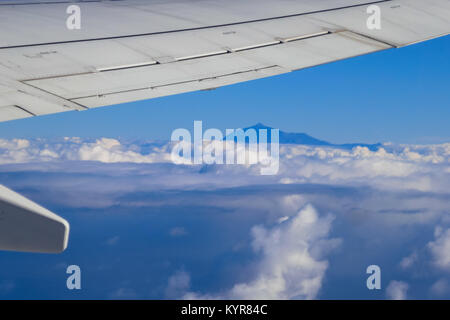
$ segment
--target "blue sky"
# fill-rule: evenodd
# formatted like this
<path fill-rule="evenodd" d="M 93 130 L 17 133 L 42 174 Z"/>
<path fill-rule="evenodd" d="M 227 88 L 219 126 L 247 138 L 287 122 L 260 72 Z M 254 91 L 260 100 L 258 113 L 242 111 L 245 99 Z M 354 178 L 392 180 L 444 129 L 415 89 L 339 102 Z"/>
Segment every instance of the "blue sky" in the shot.
<path fill-rule="evenodd" d="M 448 76 L 450 72 L 450 36 L 403 48 L 380 52 L 274 77 L 226 87 L 211 91 L 190 93 L 80 112 L 64 113 L 5 123 L 0 123 L 0 137 L 6 138 L 19 137 L 54 137 L 69 136 L 92 137 L 115 137 L 168 140 L 172 131 L 177 128 L 192 128 L 194 120 L 202 120 L 205 126 L 219 129 L 245 127 L 259 122 L 291 132 L 306 132 L 318 138 L 336 143 L 353 142 L 374 142 L 431 143 L 448 141 L 450 137 L 450 116 Z"/>

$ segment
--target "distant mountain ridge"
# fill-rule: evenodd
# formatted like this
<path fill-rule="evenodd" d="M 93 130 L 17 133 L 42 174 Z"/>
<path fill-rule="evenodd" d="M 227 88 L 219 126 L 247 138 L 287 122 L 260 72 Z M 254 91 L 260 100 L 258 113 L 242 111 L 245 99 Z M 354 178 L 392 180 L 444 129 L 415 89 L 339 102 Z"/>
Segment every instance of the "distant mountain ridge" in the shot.
<path fill-rule="evenodd" d="M 359 143 L 333 144 L 326 141 L 317 139 L 305 133 L 291 133 L 280 130 L 279 133 L 279 144 L 297 144 L 301 145 L 322 146 L 326 146 L 345 149 L 349 149 L 350 150 L 356 146 L 365 147 L 372 151 L 376 151 L 383 145 L 380 143 L 373 144 Z M 261 123 L 258 123 L 254 125 L 243 129 L 244 131 L 248 129 L 254 129 L 257 131 L 261 129 L 267 129 L 268 141 L 270 144 L 271 140 L 270 130 L 274 128 L 265 125 Z"/>

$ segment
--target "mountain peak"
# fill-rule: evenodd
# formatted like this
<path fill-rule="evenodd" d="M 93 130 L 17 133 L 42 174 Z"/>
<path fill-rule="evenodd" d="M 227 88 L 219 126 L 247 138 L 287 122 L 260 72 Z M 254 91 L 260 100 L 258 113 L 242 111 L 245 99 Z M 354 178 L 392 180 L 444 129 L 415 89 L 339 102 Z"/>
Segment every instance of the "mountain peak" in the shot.
<path fill-rule="evenodd" d="M 248 128 L 259 129 L 274 129 L 271 127 L 267 126 L 260 122 L 258 122 L 258 123 Z M 246 129 L 248 129 L 247 127 Z"/>
<path fill-rule="evenodd" d="M 279 144 L 299 144 L 304 145 L 323 146 L 338 147 L 336 148 L 351 149 L 357 146 L 366 147 L 370 150 L 374 151 L 378 150 L 381 145 L 380 143 L 374 144 L 357 143 L 335 144 L 322 140 L 317 139 L 305 133 L 291 133 L 280 130 L 279 133 Z M 259 122 L 254 125 L 243 129 L 243 130 L 252 129 L 258 130 L 262 129 L 266 129 L 269 131 L 274 128 Z M 268 134 L 268 141 L 270 144 L 271 138 L 270 131 Z"/>

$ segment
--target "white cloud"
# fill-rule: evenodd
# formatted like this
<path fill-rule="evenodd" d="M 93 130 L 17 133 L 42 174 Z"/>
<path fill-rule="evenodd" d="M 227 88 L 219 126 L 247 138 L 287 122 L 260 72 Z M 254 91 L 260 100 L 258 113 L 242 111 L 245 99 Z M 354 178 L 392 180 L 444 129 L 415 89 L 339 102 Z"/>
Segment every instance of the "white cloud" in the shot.
<path fill-rule="evenodd" d="M 350 150 L 328 147 L 297 145 L 280 145 L 280 169 L 278 175 L 261 178 L 259 165 L 214 165 L 214 174 L 221 177 L 214 184 L 221 185 L 233 182 L 234 185 L 244 185 L 255 180 L 259 183 L 275 182 L 283 184 L 304 183 L 359 185 L 369 185 L 390 190 L 402 190 L 437 191 L 450 189 L 450 143 L 436 145 L 385 145 L 377 151 L 371 151 L 365 147 L 356 147 Z M 86 139 L 65 137 L 67 138 L 54 141 L 42 139 L 27 140 L 21 139 L 0 139 L 0 164 L 70 161 L 93 161 L 105 163 L 133 163 L 140 164 L 163 163 L 172 164 L 171 157 L 172 143 L 138 142 L 128 142 L 110 138 Z M 189 172 L 191 165 L 179 166 L 182 171 Z"/>
<path fill-rule="evenodd" d="M 168 298 L 181 298 L 189 288 L 190 286 L 190 275 L 186 272 L 182 270 L 180 270 L 170 277 L 169 277 L 167 286 L 165 290 L 165 296 Z"/>
<path fill-rule="evenodd" d="M 14 150 L 18 150 L 27 148 L 30 146 L 30 142 L 28 140 L 24 139 L 13 139 L 9 140 L 5 139 L 0 139 L 0 149 Z"/>
<path fill-rule="evenodd" d="M 259 165 L 214 165 L 214 174 L 222 178 L 213 183 L 220 185 L 233 181 L 233 185 L 242 185 L 256 181 L 260 183 L 274 182 L 283 184 L 306 183 L 357 185 L 367 185 L 390 190 L 444 191 L 450 189 L 450 143 L 435 145 L 385 145 L 377 151 L 371 151 L 365 147 L 356 147 L 351 150 L 328 147 L 297 145 L 280 145 L 280 170 L 276 176 L 260 177 Z M 89 139 L 67 138 L 54 141 L 42 139 L 27 140 L 21 139 L 0 139 L 0 164 L 68 161 L 93 161 L 105 163 L 134 163 L 139 164 L 162 163 L 172 164 L 171 157 L 172 143 L 138 142 L 128 142 L 109 138 Z M 179 166 L 181 171 L 189 172 L 191 165 Z"/>
<path fill-rule="evenodd" d="M 403 258 L 400 263 L 400 267 L 403 269 L 408 269 L 412 267 L 417 261 L 418 260 L 418 256 L 417 252 L 413 252 L 412 254 L 408 256 Z"/>
<path fill-rule="evenodd" d="M 431 286 L 430 291 L 433 295 L 438 296 L 443 296 L 447 293 L 449 289 L 449 285 L 447 279 L 443 278 L 438 280 Z"/>
<path fill-rule="evenodd" d="M 441 227 L 436 227 L 435 232 L 435 240 L 428 243 L 428 247 L 431 253 L 433 258 L 432 263 L 438 268 L 446 271 L 450 271 L 450 229 L 444 229 Z"/>
<path fill-rule="evenodd" d="M 334 218 L 330 215 L 321 217 L 312 206 L 307 205 L 294 216 L 287 220 L 271 228 L 256 226 L 252 228 L 252 246 L 256 254 L 262 256 L 255 270 L 255 278 L 249 281 L 235 284 L 230 290 L 218 295 L 203 295 L 192 292 L 188 293 L 183 297 L 187 299 L 210 298 L 241 299 L 313 299 L 317 297 L 323 281 L 329 263 L 325 258 L 326 254 L 339 245 L 340 239 L 329 239 L 332 222 Z"/>
<path fill-rule="evenodd" d="M 110 294 L 109 297 L 111 299 L 136 299 L 137 295 L 137 294 L 134 289 L 129 288 L 121 287 L 123 288 L 119 288 Z"/>
<path fill-rule="evenodd" d="M 394 281 L 391 281 L 386 289 L 386 295 L 388 299 L 395 300 L 406 300 L 407 298 L 407 292 L 409 288 L 409 285 L 405 282 L 393 280 Z"/>
<path fill-rule="evenodd" d="M 83 143 L 78 151 L 79 160 L 86 161 L 97 161 L 107 163 L 127 162 L 138 163 L 169 162 L 170 158 L 168 154 L 155 152 L 148 155 L 143 155 L 135 151 L 124 148 L 119 141 L 115 139 L 101 138 L 92 143 Z"/>

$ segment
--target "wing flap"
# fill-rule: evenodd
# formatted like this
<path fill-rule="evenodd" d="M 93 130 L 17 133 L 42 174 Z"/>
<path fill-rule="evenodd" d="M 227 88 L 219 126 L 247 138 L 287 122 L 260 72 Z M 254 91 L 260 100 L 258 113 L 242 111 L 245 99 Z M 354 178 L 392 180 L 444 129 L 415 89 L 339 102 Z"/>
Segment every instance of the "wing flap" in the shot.
<path fill-rule="evenodd" d="M 0 118 L 4 121 L 14 120 L 19 119 L 31 117 L 34 115 L 19 107 L 15 105 L 2 105 L 4 106 L 0 106 Z"/>
<path fill-rule="evenodd" d="M 102 72 L 75 75 L 64 77 L 58 77 L 27 81 L 26 83 L 88 107 L 133 101 L 142 98 L 156 97 L 171 94 L 217 87 L 228 84 L 245 81 L 270 75 L 258 71 L 276 67 L 277 72 L 271 74 L 278 74 L 371 52 L 389 48 L 388 45 L 347 32 L 339 32 L 292 40 L 286 42 L 278 41 L 272 44 L 229 52 L 208 57 L 202 57 L 169 63 L 140 66 Z"/>
<path fill-rule="evenodd" d="M 249 60 L 234 54 L 226 54 L 224 55 L 207 57 L 177 62 L 138 67 L 129 68 L 86 74 L 26 81 L 26 83 L 70 100 L 89 96 L 102 95 L 123 91 L 156 87 L 192 81 L 255 69 L 267 67 L 268 65 Z"/>
<path fill-rule="evenodd" d="M 91 108 L 128 102 L 132 101 L 148 99 L 177 94 L 201 90 L 205 90 L 214 89 L 219 87 L 236 83 L 248 81 L 281 74 L 289 70 L 276 66 L 244 71 L 212 77 L 178 83 L 163 85 L 151 88 L 145 88 L 120 92 L 117 92 L 73 99 L 76 102 Z"/>
<path fill-rule="evenodd" d="M 338 32 L 285 43 L 279 46 L 272 46 L 238 53 L 250 60 L 260 61 L 261 63 L 274 64 L 289 70 L 297 70 L 338 60 L 390 48 L 390 46 L 380 42 L 365 38 L 350 32 Z"/>
<path fill-rule="evenodd" d="M 448 34 L 450 31 L 450 1 L 446 0 L 395 0 L 376 4 L 381 8 L 381 29 L 370 30 L 366 24 L 368 15 L 366 12 L 367 6 L 360 6 L 342 9 L 342 10 L 317 13 L 310 16 L 311 19 L 315 19 L 325 27 L 332 28 L 339 28 L 348 30 L 392 45 L 396 47 L 400 47 Z"/>

